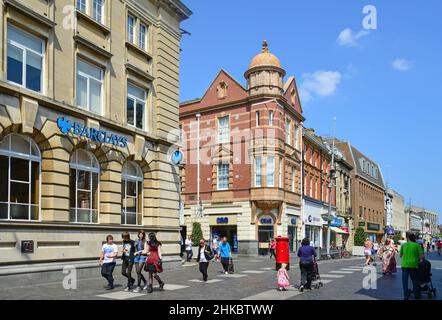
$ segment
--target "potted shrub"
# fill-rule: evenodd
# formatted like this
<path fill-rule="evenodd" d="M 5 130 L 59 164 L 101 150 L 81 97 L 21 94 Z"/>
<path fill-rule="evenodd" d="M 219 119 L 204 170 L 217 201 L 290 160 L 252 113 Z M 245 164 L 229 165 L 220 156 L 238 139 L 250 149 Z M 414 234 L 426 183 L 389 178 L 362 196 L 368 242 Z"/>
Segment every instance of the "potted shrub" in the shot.
<path fill-rule="evenodd" d="M 199 241 L 203 238 L 203 235 L 201 225 L 199 222 L 194 222 L 192 226 L 192 232 L 191 237 L 193 253 L 193 258 L 196 259 L 196 256 L 198 252 Z"/>
<path fill-rule="evenodd" d="M 355 256 L 364 256 L 364 243 L 367 237 L 367 235 L 363 228 L 362 227 L 358 227 L 356 230 L 354 237 L 353 254 Z"/>

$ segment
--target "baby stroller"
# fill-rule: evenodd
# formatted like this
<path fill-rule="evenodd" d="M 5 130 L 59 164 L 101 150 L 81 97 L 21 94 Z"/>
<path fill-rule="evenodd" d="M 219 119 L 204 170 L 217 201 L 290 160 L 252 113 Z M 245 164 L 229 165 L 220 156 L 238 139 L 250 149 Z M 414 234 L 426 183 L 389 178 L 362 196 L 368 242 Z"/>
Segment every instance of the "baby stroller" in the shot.
<path fill-rule="evenodd" d="M 323 285 L 323 284 L 320 277 L 318 265 L 316 259 L 313 259 L 313 263 L 312 280 L 312 287 L 318 289 L 324 286 Z"/>
<path fill-rule="evenodd" d="M 431 268 L 431 264 L 428 260 L 424 259 L 423 260 L 419 262 L 417 274 L 417 280 L 420 294 L 421 293 L 423 293 L 427 294 L 429 298 L 436 296 L 436 288 L 433 287 L 431 276 L 432 278 Z M 410 290 L 409 291 L 410 294 L 414 291 Z"/>

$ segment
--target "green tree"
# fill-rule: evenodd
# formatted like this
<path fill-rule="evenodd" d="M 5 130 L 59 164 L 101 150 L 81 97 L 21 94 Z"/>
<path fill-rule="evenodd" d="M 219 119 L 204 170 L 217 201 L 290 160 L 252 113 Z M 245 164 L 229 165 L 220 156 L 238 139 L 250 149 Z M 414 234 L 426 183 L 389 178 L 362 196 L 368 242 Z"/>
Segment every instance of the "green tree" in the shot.
<path fill-rule="evenodd" d="M 203 232 L 202 234 L 201 224 L 198 222 L 194 222 L 193 225 L 192 229 L 192 233 L 191 237 L 192 243 L 193 246 L 197 246 L 199 245 L 199 241 L 203 238 Z"/>
<path fill-rule="evenodd" d="M 363 246 L 365 241 L 367 237 L 367 235 L 366 233 L 362 227 L 358 227 L 356 230 L 354 237 L 354 245 L 357 246 Z"/>

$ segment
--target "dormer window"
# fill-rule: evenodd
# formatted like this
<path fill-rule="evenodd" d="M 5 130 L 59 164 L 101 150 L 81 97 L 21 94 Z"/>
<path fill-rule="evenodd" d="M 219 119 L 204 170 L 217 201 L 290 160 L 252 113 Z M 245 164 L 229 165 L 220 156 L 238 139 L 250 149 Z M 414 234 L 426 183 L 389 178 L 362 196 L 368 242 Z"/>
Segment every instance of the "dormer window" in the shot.
<path fill-rule="evenodd" d="M 226 97 L 227 95 L 227 86 L 226 82 L 223 81 L 218 84 L 217 89 L 218 99 L 222 99 Z"/>

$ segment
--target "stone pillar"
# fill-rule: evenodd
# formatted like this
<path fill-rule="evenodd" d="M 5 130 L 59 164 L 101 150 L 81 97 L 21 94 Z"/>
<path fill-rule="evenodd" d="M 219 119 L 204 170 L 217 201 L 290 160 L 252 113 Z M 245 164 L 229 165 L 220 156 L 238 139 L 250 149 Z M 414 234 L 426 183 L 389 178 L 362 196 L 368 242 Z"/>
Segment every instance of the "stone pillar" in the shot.
<path fill-rule="evenodd" d="M 121 173 L 122 169 L 122 164 L 114 159 L 106 163 L 106 170 L 102 170 L 100 178 L 100 195 L 99 202 L 100 215 L 99 224 L 121 224 L 121 201 L 122 193 L 121 182 L 122 177 Z"/>

